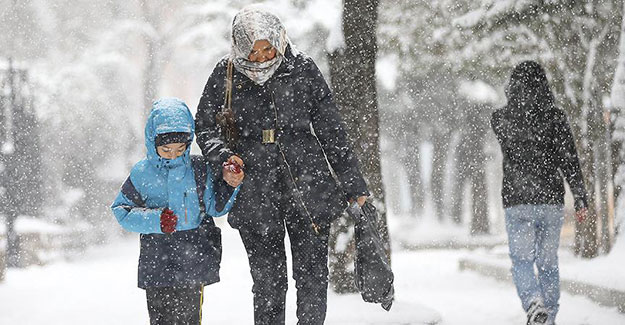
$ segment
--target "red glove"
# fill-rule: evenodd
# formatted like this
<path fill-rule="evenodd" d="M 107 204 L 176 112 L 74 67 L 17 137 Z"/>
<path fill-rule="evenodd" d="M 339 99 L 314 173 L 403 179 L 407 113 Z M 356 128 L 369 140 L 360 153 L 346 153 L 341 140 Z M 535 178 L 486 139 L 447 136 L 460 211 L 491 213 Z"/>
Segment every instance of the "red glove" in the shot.
<path fill-rule="evenodd" d="M 175 215 L 173 211 L 167 208 L 164 208 L 160 216 L 160 223 L 161 229 L 164 233 L 169 234 L 173 233 L 176 229 L 175 230 L 176 226 L 178 217 Z"/>
<path fill-rule="evenodd" d="M 240 173 L 241 171 L 241 166 L 233 159 L 231 159 L 223 163 L 223 167 L 236 174 Z"/>

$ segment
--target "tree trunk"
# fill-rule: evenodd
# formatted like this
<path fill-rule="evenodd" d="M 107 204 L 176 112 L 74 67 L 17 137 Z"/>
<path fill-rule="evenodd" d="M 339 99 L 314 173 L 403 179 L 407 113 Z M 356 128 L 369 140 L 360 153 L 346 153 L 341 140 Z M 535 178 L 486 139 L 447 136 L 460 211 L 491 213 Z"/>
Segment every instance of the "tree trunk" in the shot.
<path fill-rule="evenodd" d="M 424 193 L 421 169 L 421 158 L 419 142 L 415 142 L 416 138 L 411 138 L 404 141 L 403 142 L 405 152 L 402 157 L 401 161 L 406 171 L 410 193 L 411 203 L 411 208 L 410 212 L 413 217 L 415 217 L 423 212 L 424 204 Z"/>
<path fill-rule="evenodd" d="M 6 213 L 6 219 L 5 223 L 6 227 L 7 247 L 6 260 L 6 267 L 20 267 L 20 248 L 19 238 L 18 234 L 15 229 L 15 222 L 18 216 L 16 209 L 9 209 Z"/>
<path fill-rule="evenodd" d="M 152 104 L 156 99 L 158 92 L 158 88 L 160 81 L 160 66 L 159 47 L 158 40 L 154 39 L 154 35 L 144 35 L 145 49 L 145 66 L 143 72 L 143 102 L 146 121 L 152 107 Z M 141 7 L 144 20 L 152 26 L 155 27 L 159 23 L 157 18 L 153 14 L 148 0 L 142 0 Z"/>
<path fill-rule="evenodd" d="M 434 205 L 437 217 L 439 221 L 444 221 L 448 209 L 445 208 L 444 191 L 445 172 L 447 168 L 448 150 L 451 137 L 447 131 L 441 131 L 435 130 L 433 136 L 433 154 L 431 180 L 430 182 L 431 186 L 431 195 Z"/>
<path fill-rule="evenodd" d="M 596 173 L 599 186 L 599 199 L 598 216 L 601 223 L 600 240 L 600 244 L 603 253 L 607 254 L 611 250 L 612 238 L 613 210 L 609 207 L 613 205 L 613 198 L 610 194 L 609 190 L 612 186 L 612 181 L 613 177 L 611 173 L 610 162 L 611 160 L 609 143 L 610 139 L 608 126 L 609 120 L 604 114 L 600 114 L 597 129 L 598 136 L 597 155 Z"/>
<path fill-rule="evenodd" d="M 8 96 L 4 98 L 3 104 L 8 105 L 4 108 L 4 121 L 3 128 L 4 137 L 0 146 L 0 163 L 2 170 L 3 177 L 1 186 L 3 187 L 4 193 L 0 192 L 4 197 L 2 201 L 3 205 L 0 209 L 5 215 L 5 220 L 7 244 L 6 251 L 6 265 L 9 267 L 16 267 L 20 266 L 19 252 L 19 237 L 15 229 L 15 222 L 18 216 L 18 198 L 21 194 L 19 180 L 22 176 L 15 172 L 15 168 L 19 163 L 15 154 L 15 145 L 16 147 L 15 134 L 20 130 L 15 130 L 16 106 L 17 87 L 16 86 L 16 72 L 13 67 L 13 62 L 9 58 L 9 64 L 4 82 L 3 88 L 8 90 Z M 5 150 L 5 146 L 11 149 Z"/>
<path fill-rule="evenodd" d="M 576 230 L 576 236 L 582 236 L 576 239 L 575 252 L 586 258 L 592 258 L 598 256 L 597 224 L 599 213 L 607 212 L 602 203 L 606 200 L 608 184 L 605 184 L 600 176 L 602 165 L 609 162 L 602 157 L 602 142 L 606 141 L 605 136 L 602 110 L 598 102 L 594 86 L 593 72 L 595 65 L 598 48 L 606 34 L 583 43 L 587 48 L 582 87 L 582 112 L 581 117 L 586 127 L 582 127 L 582 133 L 587 141 L 582 141 L 583 146 L 582 153 L 583 157 L 582 166 L 585 175 L 588 180 L 586 183 L 589 194 L 589 205 L 587 218 L 582 222 L 577 222 L 575 227 L 581 227 L 581 231 Z"/>
<path fill-rule="evenodd" d="M 615 209 L 625 206 L 625 195 L 621 196 L 622 192 L 621 190 L 625 184 L 625 1 L 623 5 L 622 17 L 617 63 L 613 80 L 610 97 L 612 106 L 612 115 L 614 115 L 611 138 L 612 142 L 613 163 L 612 170 L 614 174 L 614 189 Z"/>
<path fill-rule="evenodd" d="M 377 42 L 376 35 L 378 0 L 345 0 L 343 4 L 342 29 L 345 42 L 344 48 L 335 50 L 329 54 L 330 72 L 334 94 L 341 114 L 347 126 L 347 132 L 354 141 L 354 149 L 360 163 L 361 170 L 367 182 L 374 203 L 378 208 L 380 218 L 378 227 L 388 255 L 390 258 L 390 247 L 386 219 L 386 213 L 381 173 L 379 143 L 379 122 L 375 73 L 375 63 L 377 52 Z M 331 249 L 331 279 L 333 289 L 338 292 L 354 291 L 352 268 L 353 252 L 338 246 L 336 241 L 330 243 Z M 345 232 L 339 235 L 335 233 L 341 229 L 334 228 L 330 238 L 346 236 L 350 244 L 345 247 L 353 247 L 353 226 L 343 227 Z M 351 225 L 348 221 L 336 221 L 345 225 Z"/>
<path fill-rule="evenodd" d="M 451 208 L 450 210 L 451 218 L 454 223 L 458 225 L 462 224 L 463 218 L 463 212 L 465 192 L 465 187 L 468 178 L 470 182 L 472 178 L 467 177 L 467 167 L 466 169 L 463 160 L 467 159 L 467 157 L 460 157 L 459 150 L 456 150 L 454 173 L 453 172 L 454 180 L 454 184 L 451 190 L 450 204 Z"/>
<path fill-rule="evenodd" d="M 159 80 L 159 74 L 157 70 L 157 65 L 155 61 L 157 56 L 156 45 L 154 41 L 148 39 L 146 42 L 146 51 L 147 51 L 145 67 L 143 73 L 143 103 L 145 111 L 145 117 L 146 121 L 152 107 L 152 103 L 156 100 L 158 84 Z"/>
<path fill-rule="evenodd" d="M 472 235 L 489 234 L 488 202 L 488 195 L 484 165 L 483 161 L 482 163 L 478 165 L 472 174 L 472 215 L 470 232 Z"/>
<path fill-rule="evenodd" d="M 475 105 L 469 112 L 469 118 L 468 123 L 472 129 L 470 142 L 473 146 L 471 152 L 472 204 L 472 215 L 470 233 L 473 235 L 488 234 L 490 230 L 489 216 L 488 211 L 488 190 L 486 176 L 486 164 L 485 141 L 487 133 L 489 129 L 489 114 L 492 110 L 490 106 L 484 105 Z"/>
<path fill-rule="evenodd" d="M 593 141 L 589 139 L 588 148 L 583 150 L 585 158 L 582 164 L 582 169 L 586 179 L 588 195 L 588 205 L 587 217 L 584 221 L 575 220 L 575 253 L 585 258 L 591 258 L 596 257 L 598 252 L 597 237 L 597 215 L 595 177 L 593 168 L 594 160 L 593 150 L 592 149 Z"/>

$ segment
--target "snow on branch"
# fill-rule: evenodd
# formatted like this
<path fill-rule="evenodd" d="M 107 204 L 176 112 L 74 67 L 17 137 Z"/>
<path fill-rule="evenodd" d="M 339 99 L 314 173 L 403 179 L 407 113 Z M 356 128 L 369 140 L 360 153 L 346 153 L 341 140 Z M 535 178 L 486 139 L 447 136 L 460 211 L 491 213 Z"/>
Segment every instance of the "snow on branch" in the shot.
<path fill-rule="evenodd" d="M 464 28 L 470 28 L 482 23 L 486 20 L 492 19 L 502 14 L 520 10 L 531 3 L 530 1 L 524 0 L 485 0 L 480 7 L 475 10 L 469 12 L 464 15 L 453 20 L 453 25 Z"/>
<path fill-rule="evenodd" d="M 458 87 L 458 91 L 460 95 L 471 101 L 476 103 L 487 104 L 496 104 L 501 100 L 496 90 L 490 85 L 481 80 L 471 81 L 464 80 L 459 83 Z"/>
<path fill-rule="evenodd" d="M 463 28 L 470 28 L 475 26 L 482 21 L 484 17 L 486 12 L 486 8 L 479 8 L 475 10 L 467 13 L 457 18 L 453 19 L 452 24 L 455 26 Z"/>

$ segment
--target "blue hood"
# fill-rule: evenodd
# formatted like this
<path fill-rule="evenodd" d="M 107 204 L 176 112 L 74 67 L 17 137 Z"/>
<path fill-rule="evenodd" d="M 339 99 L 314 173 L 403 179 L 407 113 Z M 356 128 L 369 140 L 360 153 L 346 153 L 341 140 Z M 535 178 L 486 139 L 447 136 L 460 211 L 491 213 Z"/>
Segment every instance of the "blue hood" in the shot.
<path fill-rule="evenodd" d="M 147 234 L 162 234 L 160 223 L 160 215 L 165 207 L 171 209 L 178 218 L 175 230 L 184 231 L 198 228 L 205 215 L 218 216 L 226 214 L 232 206 L 239 190 L 238 186 L 227 199 L 231 190 L 221 178 L 214 187 L 212 173 L 206 161 L 199 155 L 194 164 L 188 147 L 182 156 L 171 160 L 159 157 L 156 151 L 155 140 L 160 133 L 181 132 L 189 133 L 192 141 L 194 130 L 194 120 L 187 106 L 181 100 L 174 98 L 163 98 L 154 103 L 145 128 L 145 141 L 148 157 L 135 164 L 112 206 L 113 211 L 119 223 L 127 230 Z M 151 264 L 150 269 L 168 268 L 169 262 L 163 262 L 159 259 L 155 266 Z M 170 248 L 164 248 L 164 255 L 186 253 L 170 251 Z M 205 178 L 201 183 L 197 183 L 198 177 Z M 198 189 L 198 185 L 203 187 L 203 194 Z M 183 279 L 194 275 L 184 275 Z M 214 193 L 219 190 L 219 197 Z M 168 246 L 173 242 L 167 240 Z M 228 199 L 221 208 L 222 202 Z M 203 195 L 201 201 L 199 195 Z M 203 201 L 204 207 L 200 207 Z M 161 252 L 160 247 L 156 251 Z M 161 281 L 160 278 L 153 281 Z M 193 261 L 189 263 L 200 263 Z"/>
<path fill-rule="evenodd" d="M 176 132 L 181 132 L 190 133 L 192 142 L 195 130 L 195 125 L 193 117 L 187 105 L 181 99 L 170 97 L 166 97 L 154 102 L 146 123 L 145 130 L 145 143 L 147 151 L 147 160 L 159 167 L 166 165 L 172 166 L 189 162 L 190 146 L 188 146 L 185 152 L 182 156 L 172 160 L 161 158 L 156 151 L 155 140 L 157 135 L 165 133 Z"/>

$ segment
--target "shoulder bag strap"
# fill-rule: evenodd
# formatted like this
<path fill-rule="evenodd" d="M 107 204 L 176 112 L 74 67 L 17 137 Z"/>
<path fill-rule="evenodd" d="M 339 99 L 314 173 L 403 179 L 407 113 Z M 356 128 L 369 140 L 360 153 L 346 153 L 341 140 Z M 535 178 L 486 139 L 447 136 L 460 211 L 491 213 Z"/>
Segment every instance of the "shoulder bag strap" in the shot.
<path fill-rule="evenodd" d="M 228 59 L 227 69 L 226 88 L 225 93 L 224 104 L 222 110 L 224 113 L 231 109 L 232 105 L 232 98 L 233 76 L 233 66 L 232 59 Z"/>
<path fill-rule="evenodd" d="M 320 227 L 315 223 L 311 213 L 310 212 L 307 207 L 303 195 L 299 189 L 289 163 L 288 162 L 284 150 L 282 146 L 277 139 L 275 142 L 280 152 L 284 162 L 289 177 L 292 183 L 297 196 L 296 200 L 298 200 L 311 223 L 311 228 L 313 232 L 316 236 L 320 236 Z M 274 120 L 276 131 L 279 131 L 278 124 L 278 115 L 277 108 L 275 104 L 275 100 L 273 94 L 271 96 L 272 100 L 271 105 L 273 107 L 274 115 Z"/>

